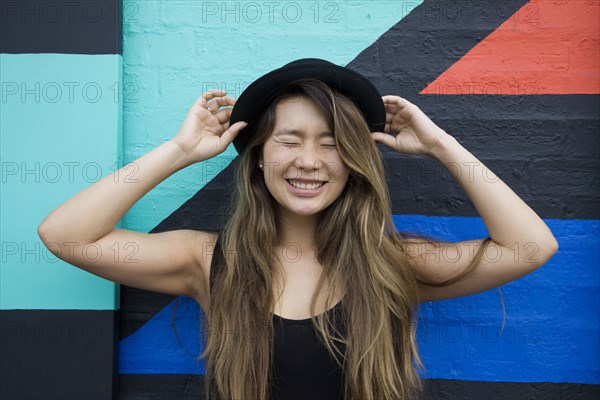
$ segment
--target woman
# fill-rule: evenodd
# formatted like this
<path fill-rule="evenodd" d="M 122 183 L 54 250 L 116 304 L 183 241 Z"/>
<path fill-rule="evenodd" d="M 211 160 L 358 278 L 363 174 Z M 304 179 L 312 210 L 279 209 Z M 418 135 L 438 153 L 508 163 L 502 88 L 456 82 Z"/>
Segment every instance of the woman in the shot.
<path fill-rule="evenodd" d="M 417 369 L 421 365 L 415 341 L 415 322 L 418 303 L 469 295 L 497 287 L 528 274 L 546 263 L 558 249 L 557 242 L 544 222 L 498 178 L 482 173 L 484 165 L 411 103 L 394 95 L 381 98 L 373 85 L 362 75 L 322 60 L 304 58 L 262 76 L 244 91 L 237 102 L 222 91 L 205 92 L 193 105 L 175 137 L 133 162 L 137 165 L 136 183 L 115 181 L 117 174 L 104 178 L 64 203 L 46 218 L 37 230 L 42 240 L 64 260 L 97 275 L 124 285 L 196 299 L 206 314 L 205 334 L 206 394 L 210 399 L 320 399 L 414 399 L 421 390 Z M 428 155 L 443 164 L 464 188 L 487 226 L 490 238 L 449 244 L 396 232 L 391 217 L 391 206 L 382 162 L 376 142 L 402 153 Z M 187 230 L 148 234 L 113 228 L 126 211 L 149 190 L 176 171 L 222 153 L 232 141 L 240 154 L 235 180 L 235 195 L 230 218 L 221 234 Z M 62 252 L 60 243 L 94 244 L 102 250 L 100 261 L 88 262 L 80 251 Z M 135 242 L 137 263 L 132 264 L 114 258 L 115 243 L 122 248 Z M 535 261 L 514 258 L 514 246 L 536 245 Z M 496 246 L 493 261 L 483 256 L 487 246 Z M 440 257 L 434 251 L 442 249 L 452 256 Z"/>

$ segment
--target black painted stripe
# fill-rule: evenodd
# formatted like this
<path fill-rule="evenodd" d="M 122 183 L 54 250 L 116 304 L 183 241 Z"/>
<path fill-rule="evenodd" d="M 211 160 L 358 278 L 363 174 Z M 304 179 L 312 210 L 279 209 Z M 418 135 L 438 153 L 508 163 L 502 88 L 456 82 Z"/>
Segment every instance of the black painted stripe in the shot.
<path fill-rule="evenodd" d="M 119 395 L 121 399 L 133 400 L 160 399 L 162 400 L 179 399 L 183 400 L 188 399 L 200 400 L 205 399 L 204 392 L 204 375 L 178 374 L 145 375 L 137 374 L 119 374 Z"/>
<path fill-rule="evenodd" d="M 384 88 L 391 83 L 401 83 L 408 93 L 418 93 L 425 87 L 503 23 L 529 0 L 479 0 L 475 2 L 471 0 L 442 1 L 436 0 L 425 0 L 356 57 L 348 66 L 359 71 L 372 80 L 378 88 Z"/>
<path fill-rule="evenodd" d="M 0 399 L 106 399 L 115 398 L 117 392 L 118 332 L 116 310 L 0 310 L 1 361 L 0 366 Z"/>
<path fill-rule="evenodd" d="M 489 382 L 454 380 L 426 379 L 423 400 L 510 400 L 587 400 L 600 398 L 600 385 L 593 385 L 570 383 L 541 383 Z M 120 398 L 129 400 L 156 399 L 171 400 L 204 399 L 204 375 L 129 375 L 119 374 Z"/>
<path fill-rule="evenodd" d="M 122 54 L 122 0 L 64 1 L 34 0 L 0 0 L 0 52 L 16 54 L 29 53 L 92 54 Z"/>
<path fill-rule="evenodd" d="M 433 380 L 425 380 L 425 400 L 477 400 L 481 399 L 492 400 L 504 400 L 508 399 L 521 400 L 588 400 L 600 398 L 600 385 L 569 383 L 527 382 L 498 382 L 431 379 Z"/>

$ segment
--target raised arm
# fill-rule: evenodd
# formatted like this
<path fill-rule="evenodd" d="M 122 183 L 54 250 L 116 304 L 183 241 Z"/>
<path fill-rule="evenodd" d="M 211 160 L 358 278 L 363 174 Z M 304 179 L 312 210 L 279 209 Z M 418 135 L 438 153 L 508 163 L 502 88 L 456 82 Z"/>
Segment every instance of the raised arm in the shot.
<path fill-rule="evenodd" d="M 478 263 L 472 274 L 450 286 L 440 287 L 421 285 L 420 301 L 429 301 L 469 295 L 491 289 L 517 279 L 535 270 L 547 262 L 558 251 L 558 244 L 549 228 L 537 214 L 500 179 L 456 140 L 437 126 L 415 105 L 397 96 L 384 96 L 388 117 L 386 132 L 399 132 L 396 137 L 383 133 L 373 133 L 374 139 L 399 152 L 428 155 L 440 162 L 452 175 L 464 189 L 482 218 L 490 235 L 489 254 Z M 454 252 L 446 257 L 439 257 L 439 253 L 423 247 L 416 258 L 420 276 L 427 282 L 438 283 L 457 275 L 466 267 L 484 240 L 457 242 L 452 248 L 445 247 L 444 252 Z"/>
<path fill-rule="evenodd" d="M 211 91 L 203 94 L 190 109 L 177 135 L 146 154 L 81 191 L 54 210 L 44 219 L 38 228 L 38 234 L 46 246 L 58 257 L 71 264 L 103 278 L 134 287 L 176 295 L 183 295 L 199 298 L 202 294 L 206 255 L 211 252 L 214 235 L 204 232 L 182 230 L 152 234 L 142 233 L 114 228 L 119 220 L 141 197 L 172 174 L 194 163 L 208 159 L 224 151 L 245 123 L 241 122 L 229 127 L 231 108 L 217 109 L 235 104 L 235 100 L 225 96 L 225 91 Z M 207 108 L 208 103 L 213 111 Z"/>

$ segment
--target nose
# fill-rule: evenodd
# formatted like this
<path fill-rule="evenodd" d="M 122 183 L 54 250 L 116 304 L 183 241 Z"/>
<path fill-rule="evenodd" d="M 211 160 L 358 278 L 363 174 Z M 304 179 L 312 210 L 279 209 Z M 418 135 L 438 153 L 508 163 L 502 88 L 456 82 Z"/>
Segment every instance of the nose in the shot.
<path fill-rule="evenodd" d="M 309 170 L 319 169 L 321 166 L 321 162 L 318 150 L 311 144 L 306 144 L 301 147 L 294 162 L 295 166 L 300 169 Z"/>

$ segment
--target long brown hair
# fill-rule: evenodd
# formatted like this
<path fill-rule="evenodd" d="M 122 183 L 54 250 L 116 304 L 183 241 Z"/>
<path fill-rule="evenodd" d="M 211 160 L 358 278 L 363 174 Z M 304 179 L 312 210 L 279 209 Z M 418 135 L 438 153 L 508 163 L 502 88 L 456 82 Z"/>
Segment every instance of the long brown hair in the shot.
<path fill-rule="evenodd" d="M 254 125 L 248 125 L 241 134 L 252 134 L 253 138 L 240 158 L 235 177 L 235 190 L 230 218 L 221 234 L 222 264 L 215 274 L 209 308 L 201 332 L 206 350 L 198 357 L 206 360 L 205 393 L 207 399 L 270 399 L 273 327 L 272 310 L 275 303 L 273 291 L 275 258 L 273 248 L 278 242 L 278 218 L 276 205 L 265 184 L 263 173 L 257 166 L 262 147 L 274 128 L 276 104 L 281 100 L 303 96 L 315 102 L 322 111 L 335 137 L 340 157 L 350 170 L 348 181 L 342 193 L 322 214 L 315 232 L 315 255 L 324 269 L 311 302 L 311 319 L 329 351 L 343 371 L 345 398 L 351 400 L 410 399 L 421 397 L 422 387 L 418 372 L 424 368 L 418 353 L 415 330 L 418 310 L 417 282 L 443 287 L 470 275 L 479 261 L 490 238 L 486 239 L 471 262 L 459 275 L 440 283 L 420 282 L 407 247 L 407 239 L 417 237 L 427 242 L 435 242 L 429 237 L 396 232 L 392 219 L 391 205 L 382 159 L 361 112 L 349 99 L 317 80 L 301 80 L 286 86 Z M 325 291 L 327 304 L 333 304 L 334 288 L 345 288 L 343 318 L 348 334 L 343 338 L 336 330 L 327 312 L 315 316 L 316 299 L 321 291 Z M 334 342 L 343 343 L 345 351 L 341 352 Z"/>

